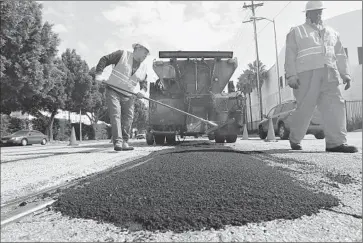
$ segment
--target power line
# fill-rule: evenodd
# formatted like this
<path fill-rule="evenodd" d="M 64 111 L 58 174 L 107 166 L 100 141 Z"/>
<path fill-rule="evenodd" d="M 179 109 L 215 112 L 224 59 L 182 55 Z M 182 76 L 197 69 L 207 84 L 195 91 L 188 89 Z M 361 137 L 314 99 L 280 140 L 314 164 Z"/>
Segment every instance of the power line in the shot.
<path fill-rule="evenodd" d="M 284 8 L 280 10 L 280 12 L 276 15 L 275 16 L 273 19 L 274 19 L 279 15 L 283 12 L 282 11 L 293 1 L 289 1 L 284 7 Z"/>
<path fill-rule="evenodd" d="M 243 8 L 246 9 L 251 9 L 253 18 L 253 23 L 255 44 L 256 56 L 256 60 L 257 70 L 259 70 L 259 59 L 258 42 L 256 25 L 255 10 L 256 8 L 265 5 L 262 3 L 254 4 L 254 1 L 251 1 L 251 4 L 249 5 L 244 4 Z M 261 89 L 261 85 L 259 77 L 259 73 L 258 71 L 256 72 L 257 82 L 258 91 L 257 93 L 259 98 L 260 118 L 262 121 L 263 117 L 262 96 Z M 249 22 L 251 21 L 246 21 L 243 23 Z"/>
<path fill-rule="evenodd" d="M 240 36 L 241 34 L 241 40 L 238 41 L 239 42 L 234 42 L 234 44 L 232 46 L 232 50 L 237 49 L 238 43 L 241 43 L 244 39 L 243 31 L 242 30 L 240 31 L 237 32 L 236 40 L 237 38 L 237 41 Z M 251 15 L 252 16 L 250 12 L 244 12 L 246 13 L 243 19 L 243 21 L 247 21 L 245 20 L 250 19 Z M 243 28 L 247 25 L 242 25 L 241 29 L 242 28 Z"/>
<path fill-rule="evenodd" d="M 279 13 L 274 16 L 273 19 L 273 20 L 277 18 L 276 17 L 280 15 L 285 8 L 292 2 L 290 0 L 279 12 Z M 269 22 L 257 33 L 259 34 L 270 24 L 272 23 L 270 22 Z"/>
<path fill-rule="evenodd" d="M 273 20 L 274 19 L 282 13 L 283 11 L 292 1 L 290 1 L 274 16 Z M 272 22 L 268 22 L 258 33 L 259 34 Z M 251 43 L 243 54 L 243 55 L 247 53 L 250 49 L 250 47 L 255 43 Z"/>

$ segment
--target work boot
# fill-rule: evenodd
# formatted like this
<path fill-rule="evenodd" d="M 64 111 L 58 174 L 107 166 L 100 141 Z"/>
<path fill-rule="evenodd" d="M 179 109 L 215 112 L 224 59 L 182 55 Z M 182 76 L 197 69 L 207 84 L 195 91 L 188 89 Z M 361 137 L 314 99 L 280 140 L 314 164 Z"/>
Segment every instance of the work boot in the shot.
<path fill-rule="evenodd" d="M 121 151 L 122 149 L 123 144 L 122 143 L 122 142 L 118 140 L 114 142 L 114 150 L 117 151 Z"/>
<path fill-rule="evenodd" d="M 345 144 L 343 144 L 341 145 L 336 147 L 330 148 L 326 148 L 326 152 L 330 152 L 347 153 L 354 153 L 358 152 L 358 149 L 354 146 L 349 145 Z"/>
<path fill-rule="evenodd" d="M 122 150 L 126 151 L 130 150 L 134 150 L 134 149 L 131 145 L 130 147 L 126 141 L 123 141 L 122 146 Z"/>
<path fill-rule="evenodd" d="M 292 150 L 302 150 L 302 147 L 300 143 L 294 143 L 290 141 L 290 145 Z"/>

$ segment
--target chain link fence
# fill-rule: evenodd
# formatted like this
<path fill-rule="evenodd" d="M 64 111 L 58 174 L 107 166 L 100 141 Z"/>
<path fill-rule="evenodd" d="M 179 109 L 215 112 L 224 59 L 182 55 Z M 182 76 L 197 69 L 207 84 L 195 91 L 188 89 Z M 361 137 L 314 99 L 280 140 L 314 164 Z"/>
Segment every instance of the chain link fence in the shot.
<path fill-rule="evenodd" d="M 362 100 L 357 100 L 353 101 L 345 101 L 346 115 L 347 132 L 353 131 L 358 129 L 362 129 Z"/>

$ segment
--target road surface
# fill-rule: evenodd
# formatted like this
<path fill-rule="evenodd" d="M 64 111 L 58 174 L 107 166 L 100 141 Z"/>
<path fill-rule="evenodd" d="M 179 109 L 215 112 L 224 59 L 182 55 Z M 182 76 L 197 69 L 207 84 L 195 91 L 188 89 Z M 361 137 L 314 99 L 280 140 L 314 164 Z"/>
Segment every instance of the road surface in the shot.
<path fill-rule="evenodd" d="M 53 210 L 40 212 L 22 219 L 18 222 L 2 227 L 1 241 L 133 241 L 319 241 L 360 241 L 362 237 L 362 189 L 362 132 L 348 134 L 349 143 L 359 146 L 359 154 L 335 154 L 325 153 L 324 140 L 318 140 L 308 135 L 303 142 L 304 151 L 290 151 L 288 141 L 265 142 L 253 137 L 245 141 L 239 138 L 236 144 L 215 145 L 206 139 L 191 140 L 174 147 L 167 146 L 146 146 L 144 141 L 134 140 L 130 142 L 138 147 L 132 152 L 114 152 L 112 146 L 108 141 L 71 147 L 63 145 L 12 147 L 1 148 L 1 203 L 9 200 L 103 170 L 124 164 L 136 158 L 146 161 L 128 170 L 117 173 L 108 178 L 89 182 L 95 186 L 86 186 L 80 189 L 65 190 Z M 64 209 L 71 204 L 78 210 L 72 211 Z"/>

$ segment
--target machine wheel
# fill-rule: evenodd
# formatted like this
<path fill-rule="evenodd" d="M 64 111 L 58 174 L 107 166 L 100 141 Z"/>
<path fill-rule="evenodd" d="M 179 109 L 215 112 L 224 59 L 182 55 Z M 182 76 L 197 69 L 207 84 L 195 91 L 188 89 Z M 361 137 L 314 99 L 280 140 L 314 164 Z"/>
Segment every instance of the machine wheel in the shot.
<path fill-rule="evenodd" d="M 147 133 L 146 135 L 146 139 L 147 145 L 153 145 L 154 143 L 154 137 L 152 133 Z"/>
<path fill-rule="evenodd" d="M 232 134 L 230 135 L 226 135 L 226 142 L 229 143 L 235 143 L 237 139 L 237 134 Z"/>
<path fill-rule="evenodd" d="M 279 133 L 279 137 L 283 140 L 287 140 L 289 137 L 289 133 L 290 133 L 286 128 L 283 122 L 282 121 L 279 125 L 278 129 Z"/>
<path fill-rule="evenodd" d="M 265 132 L 263 131 L 263 127 L 261 126 L 259 126 L 259 135 L 260 139 L 265 139 L 267 136 L 267 132 Z"/>
<path fill-rule="evenodd" d="M 156 145 L 164 145 L 165 139 L 165 135 L 154 135 Z"/>
<path fill-rule="evenodd" d="M 215 140 L 215 135 L 213 134 L 209 134 L 208 137 L 209 140 Z"/>
<path fill-rule="evenodd" d="M 23 139 L 21 142 L 22 147 L 23 146 L 26 146 L 28 143 L 27 139 Z"/>
<path fill-rule="evenodd" d="M 43 139 L 41 143 L 41 145 L 46 145 L 47 141 L 46 139 Z"/>
<path fill-rule="evenodd" d="M 176 140 L 176 139 L 175 135 L 167 135 L 166 138 L 166 143 L 170 145 L 171 145 L 175 144 Z"/>
<path fill-rule="evenodd" d="M 224 143 L 225 141 L 225 136 L 224 135 L 216 134 L 215 137 L 215 142 L 218 143 Z"/>
<path fill-rule="evenodd" d="M 325 137 L 325 136 L 324 132 L 320 132 L 316 134 L 314 134 L 314 135 L 316 139 L 324 139 Z"/>

